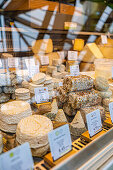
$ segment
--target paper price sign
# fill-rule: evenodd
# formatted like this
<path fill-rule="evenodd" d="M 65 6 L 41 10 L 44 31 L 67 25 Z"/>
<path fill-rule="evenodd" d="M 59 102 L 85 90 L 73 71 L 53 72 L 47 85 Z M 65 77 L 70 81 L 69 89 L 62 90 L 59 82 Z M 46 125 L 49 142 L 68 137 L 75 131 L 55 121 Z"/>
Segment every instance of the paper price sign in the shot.
<path fill-rule="evenodd" d="M 107 36 L 105 35 L 101 35 L 102 44 L 107 44 Z"/>
<path fill-rule="evenodd" d="M 40 56 L 41 64 L 42 65 L 48 65 L 49 63 L 49 57 L 44 55 L 42 55 Z"/>
<path fill-rule="evenodd" d="M 79 65 L 72 65 L 74 66 L 70 66 L 70 72 L 72 76 L 76 76 L 80 75 L 79 69 Z"/>
<path fill-rule="evenodd" d="M 16 67 L 17 68 L 19 64 L 18 58 L 8 58 L 8 67 L 11 68 L 15 68 Z"/>
<path fill-rule="evenodd" d="M 29 68 L 35 66 L 35 62 L 34 58 L 28 58 L 30 59 L 25 59 L 25 61 L 27 68 Z"/>
<path fill-rule="evenodd" d="M 67 124 L 65 125 L 60 127 L 48 133 L 48 136 L 50 147 L 51 152 L 53 160 L 54 161 L 58 159 L 67 153 L 72 150 L 72 143 L 69 129 L 69 125 Z"/>
<path fill-rule="evenodd" d="M 96 134 L 102 130 L 102 125 L 101 121 L 100 110 L 98 110 L 100 109 L 96 110 L 86 115 L 87 124 L 90 137 L 94 136 Z"/>
<path fill-rule="evenodd" d="M 13 169 L 18 170 L 33 170 L 34 166 L 33 159 L 32 157 L 30 148 L 29 143 L 26 143 L 22 144 L 22 145 L 15 148 L 7 152 L 2 154 L 1 156 L 0 154 L 0 170 L 15 170 Z"/>
<path fill-rule="evenodd" d="M 78 52 L 76 51 L 68 51 L 68 60 L 72 60 L 75 61 L 77 60 Z"/>
<path fill-rule="evenodd" d="M 40 103 L 47 102 L 49 101 L 49 97 L 48 88 L 46 87 L 42 87 L 38 88 L 35 88 L 35 99 L 36 103 Z"/>
<path fill-rule="evenodd" d="M 64 51 L 58 52 L 59 55 L 61 60 L 64 60 L 65 58 L 65 56 Z"/>
<path fill-rule="evenodd" d="M 63 82 L 59 82 L 59 86 L 63 86 Z"/>
<path fill-rule="evenodd" d="M 113 123 L 113 102 L 111 102 L 110 104 L 109 102 L 109 107 L 110 115 L 112 123 Z"/>

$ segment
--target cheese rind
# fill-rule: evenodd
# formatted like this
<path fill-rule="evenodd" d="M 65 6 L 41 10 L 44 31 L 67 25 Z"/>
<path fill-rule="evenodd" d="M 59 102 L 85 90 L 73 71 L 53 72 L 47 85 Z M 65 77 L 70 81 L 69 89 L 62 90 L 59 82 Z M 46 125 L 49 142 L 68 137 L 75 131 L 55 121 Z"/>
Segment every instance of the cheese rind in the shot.
<path fill-rule="evenodd" d="M 33 83 L 38 85 L 39 84 L 44 83 L 44 82 L 46 79 L 46 75 L 43 73 L 38 73 L 32 77 L 32 81 Z"/>
<path fill-rule="evenodd" d="M 18 124 L 16 132 L 16 140 L 21 144 L 25 142 L 29 142 L 31 148 L 39 148 L 48 144 L 48 134 L 52 129 L 53 131 L 53 126 L 51 120 L 44 116 L 40 115 L 33 115 L 28 117 L 27 117 L 21 120 Z"/>
<path fill-rule="evenodd" d="M 67 120 L 63 110 L 61 109 L 59 109 L 57 115 L 56 113 L 55 121 L 62 122 L 67 122 Z"/>

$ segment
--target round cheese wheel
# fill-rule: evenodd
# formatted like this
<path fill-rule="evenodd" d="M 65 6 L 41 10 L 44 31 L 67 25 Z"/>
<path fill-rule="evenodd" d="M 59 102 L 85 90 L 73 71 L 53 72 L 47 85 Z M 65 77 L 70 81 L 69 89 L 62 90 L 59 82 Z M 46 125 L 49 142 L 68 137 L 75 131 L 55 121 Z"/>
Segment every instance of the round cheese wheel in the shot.
<path fill-rule="evenodd" d="M 32 82 L 35 84 L 39 84 L 43 83 L 46 79 L 46 75 L 43 73 L 38 73 L 32 77 Z"/>
<path fill-rule="evenodd" d="M 21 144 L 25 142 L 29 142 L 31 148 L 38 148 L 43 146 L 47 144 L 48 142 L 48 132 L 50 132 L 53 128 L 53 126 L 51 120 L 44 116 L 40 115 L 34 115 L 27 117 L 21 120 L 18 125 L 17 127 L 16 134 L 16 140 Z"/>

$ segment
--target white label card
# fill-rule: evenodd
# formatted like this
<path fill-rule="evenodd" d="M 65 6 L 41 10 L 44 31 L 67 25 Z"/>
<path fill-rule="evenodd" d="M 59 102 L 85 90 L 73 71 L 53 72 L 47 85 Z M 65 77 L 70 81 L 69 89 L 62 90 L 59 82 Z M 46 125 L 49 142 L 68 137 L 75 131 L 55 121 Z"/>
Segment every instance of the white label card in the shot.
<path fill-rule="evenodd" d="M 112 123 L 113 123 L 113 102 L 111 102 L 110 104 L 109 102 L 109 107 L 110 115 Z"/>
<path fill-rule="evenodd" d="M 58 52 L 59 55 L 61 60 L 64 60 L 65 58 L 65 56 L 64 51 L 62 51 Z"/>
<path fill-rule="evenodd" d="M 2 64 L 1 58 L 0 60 L 0 67 L 4 66 Z"/>
<path fill-rule="evenodd" d="M 96 134 L 100 131 L 102 130 L 102 125 L 101 121 L 100 110 L 98 110 L 100 109 L 96 110 L 86 115 L 87 124 L 90 137 L 94 136 Z"/>
<path fill-rule="evenodd" d="M 71 76 L 76 76 L 80 75 L 79 66 L 80 65 L 72 65 L 74 66 L 70 66 L 70 72 Z"/>
<path fill-rule="evenodd" d="M 64 125 L 48 133 L 48 136 L 50 147 L 51 152 L 53 160 L 54 161 L 58 159 L 67 153 L 72 150 L 72 143 L 69 129 L 69 125 L 67 124 L 65 125 Z"/>
<path fill-rule="evenodd" d="M 2 154 L 1 156 L 0 154 L 0 170 L 15 170 L 13 169 L 18 170 L 33 170 L 34 166 L 33 160 L 30 148 L 29 143 L 25 143 L 7 152 Z"/>
<path fill-rule="evenodd" d="M 30 58 L 28 59 L 29 58 L 25 59 L 25 61 L 27 68 L 34 66 L 35 66 L 35 62 L 34 58 Z"/>
<path fill-rule="evenodd" d="M 76 51 L 68 51 L 68 60 L 76 61 L 77 60 L 78 52 Z"/>
<path fill-rule="evenodd" d="M 101 35 L 102 44 L 107 44 L 108 43 L 107 40 L 107 36 L 105 35 Z"/>
<path fill-rule="evenodd" d="M 42 87 L 38 88 L 35 88 L 35 99 L 36 103 L 40 103 L 47 102 L 49 101 L 49 97 L 48 88 L 46 87 Z"/>
<path fill-rule="evenodd" d="M 46 55 L 42 55 L 40 56 L 41 64 L 42 65 L 48 65 L 49 63 L 49 57 Z"/>
<path fill-rule="evenodd" d="M 18 58 L 8 58 L 8 67 L 11 68 L 17 68 L 19 64 L 19 62 Z"/>

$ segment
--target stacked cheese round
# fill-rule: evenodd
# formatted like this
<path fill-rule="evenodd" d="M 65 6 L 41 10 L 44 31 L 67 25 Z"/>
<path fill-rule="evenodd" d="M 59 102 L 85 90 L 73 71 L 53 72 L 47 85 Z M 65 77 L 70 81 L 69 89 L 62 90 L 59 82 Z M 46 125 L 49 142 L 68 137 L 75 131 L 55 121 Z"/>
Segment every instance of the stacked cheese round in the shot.
<path fill-rule="evenodd" d="M 30 94 L 29 89 L 23 88 L 19 88 L 15 90 L 16 99 L 19 100 L 26 100 L 30 99 Z"/>
<path fill-rule="evenodd" d="M 30 104 L 24 101 L 12 101 L 14 102 L 9 102 L 1 106 L 0 121 L 0 129 L 3 131 L 7 132 L 14 133 L 16 132 L 16 128 L 18 123 L 21 119 L 26 117 L 32 115 L 32 113 L 31 109 Z"/>
<path fill-rule="evenodd" d="M 38 85 L 39 84 L 43 83 L 46 79 L 46 75 L 43 73 L 39 73 L 35 74 L 32 78 L 32 81 L 33 83 Z"/>
<path fill-rule="evenodd" d="M 29 83 L 29 89 L 31 94 L 35 94 L 35 88 L 39 88 L 45 86 L 42 84 L 38 85 L 33 83 Z"/>
<path fill-rule="evenodd" d="M 16 132 L 16 138 L 17 144 L 23 144 L 25 142 L 29 142 L 33 156 L 37 156 L 40 157 L 44 155 L 48 150 L 49 149 L 48 134 L 52 129 L 53 131 L 53 126 L 51 120 L 44 116 L 40 115 L 33 115 L 28 117 L 27 117 L 21 120 L 18 124 Z"/>

